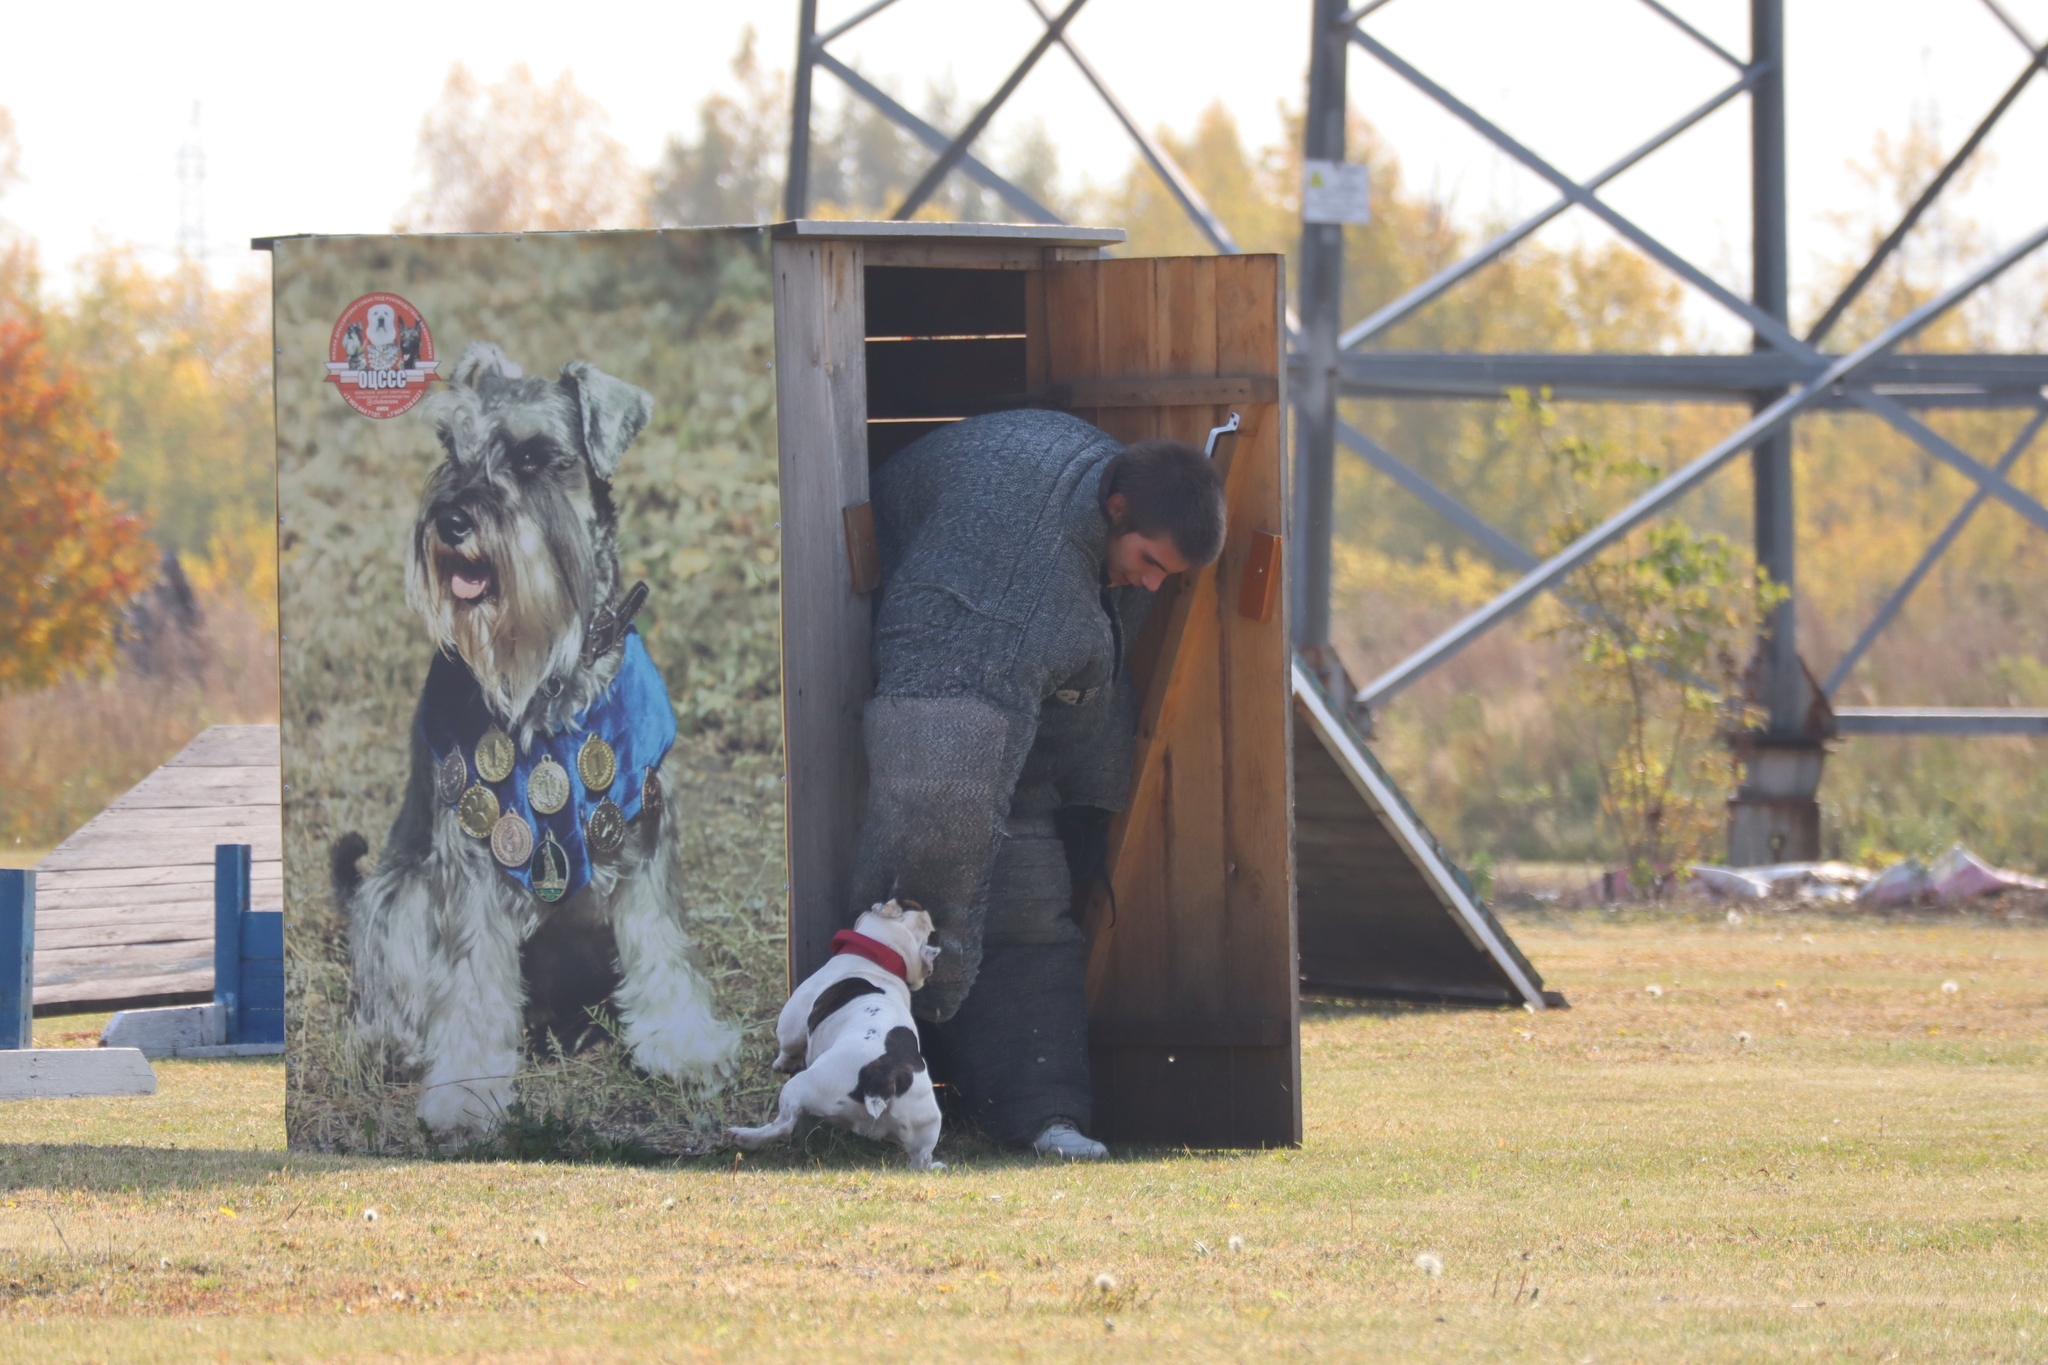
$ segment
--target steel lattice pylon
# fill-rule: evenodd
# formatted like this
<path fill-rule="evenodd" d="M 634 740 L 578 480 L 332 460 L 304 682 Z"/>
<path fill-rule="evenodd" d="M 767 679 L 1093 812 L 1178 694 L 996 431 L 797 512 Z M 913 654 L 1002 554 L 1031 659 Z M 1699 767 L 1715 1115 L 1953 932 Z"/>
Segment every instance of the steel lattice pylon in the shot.
<path fill-rule="evenodd" d="M 1831 734 L 2048 734 L 2048 712 L 1952 708 L 1829 708 L 1824 704 L 1978 509 L 1994 498 L 2048 531 L 2048 506 L 2006 478 L 2048 417 L 2048 355 L 1893 355 L 1895 348 L 2048 242 L 2047 226 L 1985 262 L 1959 283 L 1847 354 L 1821 350 L 1823 341 L 2048 60 L 2048 48 L 2029 36 L 1997 0 L 1980 0 L 2024 49 L 2024 64 L 2009 86 L 1804 337 L 1788 323 L 1784 0 L 1751 0 L 1748 58 L 1729 52 L 1657 0 L 1640 2 L 1730 68 L 1729 84 L 1592 176 L 1576 181 L 1368 31 L 1364 21 L 1393 0 L 1313 0 L 1304 150 L 1306 160 L 1344 160 L 1348 57 L 1357 48 L 1556 189 L 1554 201 L 1356 323 L 1342 320 L 1343 227 L 1303 222 L 1290 365 L 1295 424 L 1291 604 L 1298 646 L 1329 681 L 1338 675 L 1329 646 L 1330 545 L 1336 450 L 1348 448 L 1524 575 L 1511 587 L 1356 692 L 1353 704 L 1368 711 L 1388 701 L 1632 530 L 1748 451 L 1751 460 L 1757 563 L 1793 593 L 1774 613 L 1759 647 L 1758 700 L 1770 719 L 1753 746 L 1760 752 L 1816 752 Z M 1337 414 L 1340 397 L 1497 399 L 1514 388 L 1580 401 L 1744 403 L 1752 419 L 1564 549 L 1542 561 Z M 1570 210 L 1586 212 L 1753 331 L 1750 355 L 1462 354 L 1369 350 L 1370 343 Z M 1852 408 L 1875 415 L 1977 486 L 1820 685 L 1811 682 L 1796 650 L 1797 574 L 1792 475 L 1792 424 L 1801 413 Z M 970 154 L 971 145 L 1044 54 L 1057 45 L 1076 63 L 1192 222 L 1219 253 L 1240 248 L 1179 167 L 1115 97 L 1066 32 L 1086 0 L 1072 0 L 1056 12 L 1029 0 L 1046 28 L 1005 81 L 955 135 L 933 128 L 832 55 L 830 43 L 898 0 L 878 0 L 824 33 L 816 29 L 816 0 L 800 0 L 786 212 L 797 219 L 808 209 L 811 91 L 819 67 L 932 149 L 936 158 L 893 216 L 910 218 L 950 172 L 968 176 L 1032 222 L 1059 222 L 1051 211 Z M 1606 202 L 1601 188 L 1738 98 L 1751 106 L 1752 289 L 1745 299 Z M 1956 406 L 2031 409 L 2035 416 L 1991 464 L 1929 429 L 1915 412 Z M 1746 792 L 1760 802 L 1811 802 L 1818 760 L 1804 789 L 1770 790 L 1755 762 Z M 1817 856 L 1818 849 L 1771 844 L 1776 854 Z"/>

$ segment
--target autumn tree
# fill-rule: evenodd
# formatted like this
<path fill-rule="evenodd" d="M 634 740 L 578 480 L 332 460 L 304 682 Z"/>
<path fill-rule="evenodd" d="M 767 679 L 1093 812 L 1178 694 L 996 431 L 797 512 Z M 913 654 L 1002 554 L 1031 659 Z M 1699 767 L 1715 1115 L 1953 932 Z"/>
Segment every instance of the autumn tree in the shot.
<path fill-rule="evenodd" d="M 17 319 L 0 319 L 0 695 L 40 687 L 66 675 L 95 670 L 109 662 L 123 609 L 150 580 L 154 557 L 140 519 L 108 498 L 105 487 L 118 455 L 113 440 L 95 419 L 93 398 L 76 376 L 51 359 L 38 328 Z"/>
<path fill-rule="evenodd" d="M 106 486 L 112 495 L 144 513 L 161 547 L 186 557 L 189 566 L 229 544 L 258 535 L 267 545 L 275 536 L 275 479 L 268 283 L 251 280 L 224 287 L 186 273 L 158 274 L 147 269 L 133 249 L 106 247 L 82 263 L 72 298 L 41 313 L 49 346 L 97 398 L 97 419 L 110 433 L 121 453 Z"/>
<path fill-rule="evenodd" d="M 477 232 L 622 228 L 642 224 L 645 177 L 610 131 L 603 106 L 579 89 L 565 70 L 552 85 L 541 85 L 523 63 L 513 66 L 502 81 L 485 87 L 460 61 L 451 67 L 440 97 L 421 123 L 416 165 L 423 184 L 398 218 L 397 229 L 410 232 Z"/>
<path fill-rule="evenodd" d="M 19 145 L 11 112 L 4 107 L 0 107 L 0 195 L 4 195 L 12 184 L 20 180 Z"/>
<path fill-rule="evenodd" d="M 755 55 L 755 31 L 748 25 L 730 67 L 737 93 L 714 92 L 699 105 L 695 139 L 671 135 L 651 177 L 648 214 L 659 227 L 766 222 L 781 216 L 788 122 L 786 81 L 779 72 L 764 71 Z"/>

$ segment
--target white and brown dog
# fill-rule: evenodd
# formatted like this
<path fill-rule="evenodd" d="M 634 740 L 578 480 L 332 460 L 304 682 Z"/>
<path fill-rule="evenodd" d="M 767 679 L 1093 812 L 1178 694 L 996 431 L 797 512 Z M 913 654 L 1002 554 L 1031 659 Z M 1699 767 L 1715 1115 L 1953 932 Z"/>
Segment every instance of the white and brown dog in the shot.
<path fill-rule="evenodd" d="M 929 914 L 914 904 L 891 901 L 873 906 L 852 928 L 835 934 L 832 959 L 799 986 L 779 1014 L 775 1069 L 796 1074 L 783 1086 L 774 1120 L 765 1126 L 729 1130 L 736 1144 L 750 1150 L 791 1134 L 799 1117 L 807 1113 L 868 1138 L 898 1142 L 915 1170 L 944 1169 L 932 1156 L 943 1123 L 910 1008 L 910 994 L 922 986 L 939 949 L 929 943 L 933 928 Z"/>

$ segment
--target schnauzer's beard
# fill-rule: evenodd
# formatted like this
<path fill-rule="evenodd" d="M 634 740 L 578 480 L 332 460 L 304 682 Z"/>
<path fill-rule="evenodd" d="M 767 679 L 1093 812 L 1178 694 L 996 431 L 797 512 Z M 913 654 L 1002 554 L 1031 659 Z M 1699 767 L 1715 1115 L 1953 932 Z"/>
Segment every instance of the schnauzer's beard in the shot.
<path fill-rule="evenodd" d="M 580 660 L 586 614 L 596 595 L 595 557 L 586 528 L 571 514 L 550 529 L 531 516 L 506 517 L 473 507 L 474 530 L 460 551 L 446 545 L 430 520 L 423 520 L 414 537 L 407 587 L 408 603 L 424 618 L 438 645 L 454 649 L 474 674 L 489 708 L 509 725 L 520 720 L 550 677 L 568 677 Z M 486 585 L 479 596 L 465 600 L 451 586 L 452 575 L 463 570 L 472 584 L 481 572 Z"/>

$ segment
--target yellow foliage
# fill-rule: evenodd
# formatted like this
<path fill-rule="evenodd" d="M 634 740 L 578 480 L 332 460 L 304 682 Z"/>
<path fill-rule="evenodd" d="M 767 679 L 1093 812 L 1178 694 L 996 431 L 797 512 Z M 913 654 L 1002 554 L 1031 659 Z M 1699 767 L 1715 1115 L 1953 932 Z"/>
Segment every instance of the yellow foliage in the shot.
<path fill-rule="evenodd" d="M 1425 547 L 1419 559 L 1397 556 L 1373 546 L 1346 539 L 1333 544 L 1333 598 L 1337 601 L 1353 600 L 1368 591 L 1396 596 L 1421 606 L 1461 611 L 1476 608 L 1512 585 L 1516 576 L 1511 572 L 1486 562 L 1465 549 L 1432 544 Z"/>
<path fill-rule="evenodd" d="M 246 508 L 234 508 L 217 517 L 205 556 L 187 565 L 188 580 L 203 600 L 233 599 L 244 603 L 275 630 L 277 623 L 277 541 L 275 521 Z"/>

